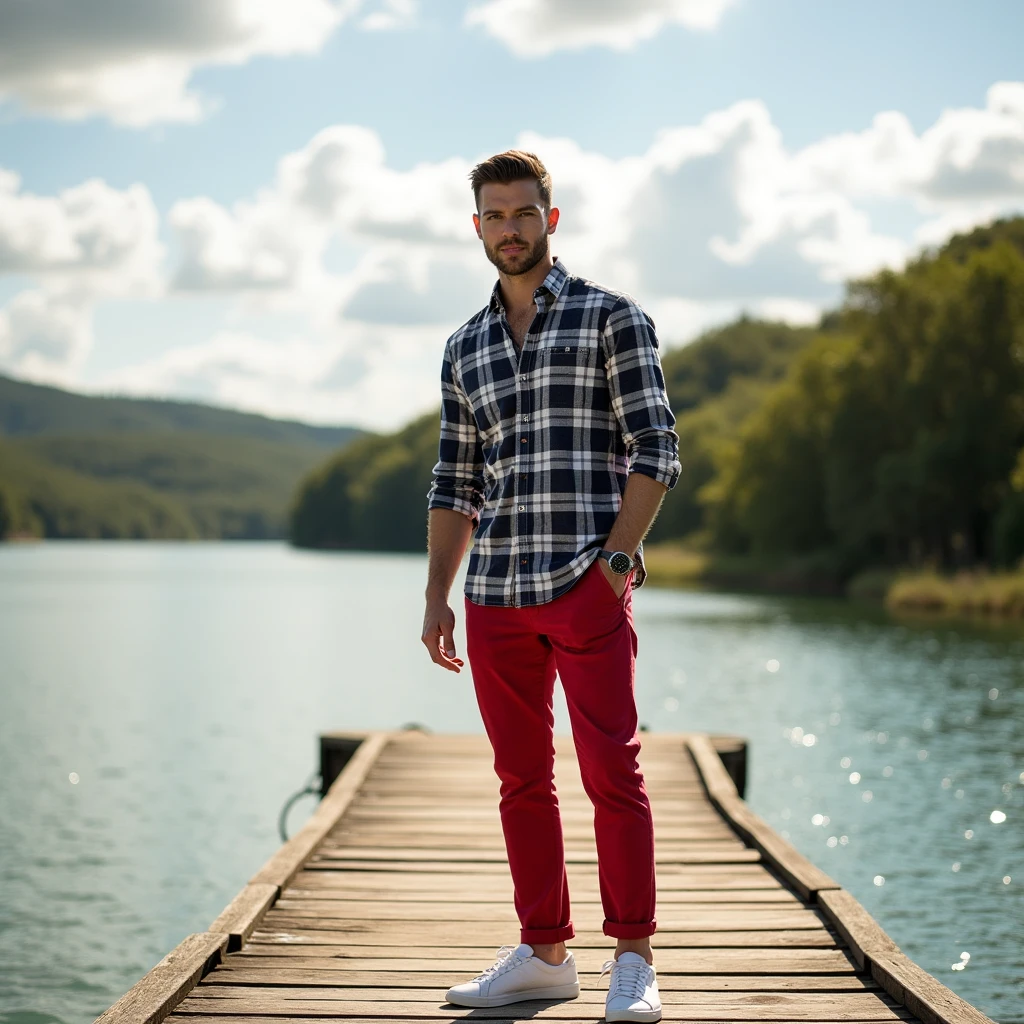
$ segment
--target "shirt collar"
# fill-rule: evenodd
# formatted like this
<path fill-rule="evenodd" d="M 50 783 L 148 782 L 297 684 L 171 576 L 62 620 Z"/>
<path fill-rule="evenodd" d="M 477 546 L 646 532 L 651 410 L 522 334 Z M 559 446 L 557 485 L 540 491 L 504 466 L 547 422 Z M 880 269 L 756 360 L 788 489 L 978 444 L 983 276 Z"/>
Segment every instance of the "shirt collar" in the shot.
<path fill-rule="evenodd" d="M 562 262 L 556 258 L 550 271 L 542 283 L 534 292 L 534 298 L 540 308 L 541 312 L 545 312 L 559 296 L 568 280 L 569 275 Z M 500 295 L 500 282 L 496 282 L 491 294 L 489 306 L 492 313 L 499 315 L 505 310 Z"/>

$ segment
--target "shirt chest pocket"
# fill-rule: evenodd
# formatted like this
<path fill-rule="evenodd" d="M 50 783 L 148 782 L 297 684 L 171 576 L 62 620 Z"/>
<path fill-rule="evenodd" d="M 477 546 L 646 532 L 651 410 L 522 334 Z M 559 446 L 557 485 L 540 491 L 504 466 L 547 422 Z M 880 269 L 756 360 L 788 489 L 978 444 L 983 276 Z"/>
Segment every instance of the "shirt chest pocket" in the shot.
<path fill-rule="evenodd" d="M 552 402 L 557 405 L 578 405 L 582 398 L 581 389 L 588 390 L 606 386 L 604 364 L 596 346 L 584 343 L 553 344 L 537 352 L 536 381 L 546 388 Z"/>

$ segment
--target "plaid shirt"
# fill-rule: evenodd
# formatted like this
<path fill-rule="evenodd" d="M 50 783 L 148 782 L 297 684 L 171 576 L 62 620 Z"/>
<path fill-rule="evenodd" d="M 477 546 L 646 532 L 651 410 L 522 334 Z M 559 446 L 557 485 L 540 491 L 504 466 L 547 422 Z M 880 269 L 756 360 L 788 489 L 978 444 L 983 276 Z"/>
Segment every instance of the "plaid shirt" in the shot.
<path fill-rule="evenodd" d="M 631 298 L 570 275 L 558 260 L 535 295 L 537 314 L 520 350 L 516 349 L 496 284 L 489 304 L 448 339 L 441 372 L 442 409 L 439 453 L 427 506 L 460 511 L 478 524 L 466 581 L 466 596 L 476 604 L 520 607 L 547 603 L 569 590 L 597 557 L 615 522 L 629 472 L 641 472 L 671 488 L 679 477 L 678 440 L 666 395 L 653 322 Z"/>

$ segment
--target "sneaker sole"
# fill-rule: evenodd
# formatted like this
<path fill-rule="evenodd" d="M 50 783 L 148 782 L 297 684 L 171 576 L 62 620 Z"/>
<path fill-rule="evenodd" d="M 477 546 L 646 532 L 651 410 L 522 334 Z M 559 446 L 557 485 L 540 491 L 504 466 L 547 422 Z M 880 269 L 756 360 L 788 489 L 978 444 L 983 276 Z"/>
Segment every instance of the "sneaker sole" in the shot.
<path fill-rule="evenodd" d="M 643 1011 L 642 1010 L 627 1010 L 607 1011 L 605 1017 L 606 1022 L 641 1022 L 641 1024 L 655 1024 L 662 1019 L 662 1010 Z"/>
<path fill-rule="evenodd" d="M 533 989 L 517 993 L 509 993 L 498 996 L 480 997 L 448 993 L 445 998 L 450 1004 L 468 1007 L 493 1007 L 507 1005 L 514 1003 L 533 1000 L 572 999 L 579 997 L 581 987 L 577 983 L 571 986 L 567 985 L 554 987 Z"/>

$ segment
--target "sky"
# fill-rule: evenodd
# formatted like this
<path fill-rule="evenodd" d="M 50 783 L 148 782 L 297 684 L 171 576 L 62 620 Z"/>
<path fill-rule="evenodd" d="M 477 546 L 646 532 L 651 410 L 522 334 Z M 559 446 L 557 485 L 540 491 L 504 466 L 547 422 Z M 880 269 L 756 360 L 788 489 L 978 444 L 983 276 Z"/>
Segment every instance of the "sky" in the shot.
<path fill-rule="evenodd" d="M 437 404 L 440 361 L 446 338 L 486 303 L 495 276 L 474 233 L 468 175 L 475 162 L 512 146 L 534 150 L 551 170 L 561 219 L 552 247 L 570 271 L 635 296 L 654 318 L 663 350 L 687 343 L 703 330 L 744 313 L 808 324 L 842 301 L 845 282 L 904 262 L 962 230 L 1024 208 L 1024 4 L 1014 0 L 420 0 L 0 0 L 0 373 L 81 391 L 184 398 L 313 422 L 392 430 Z"/>

